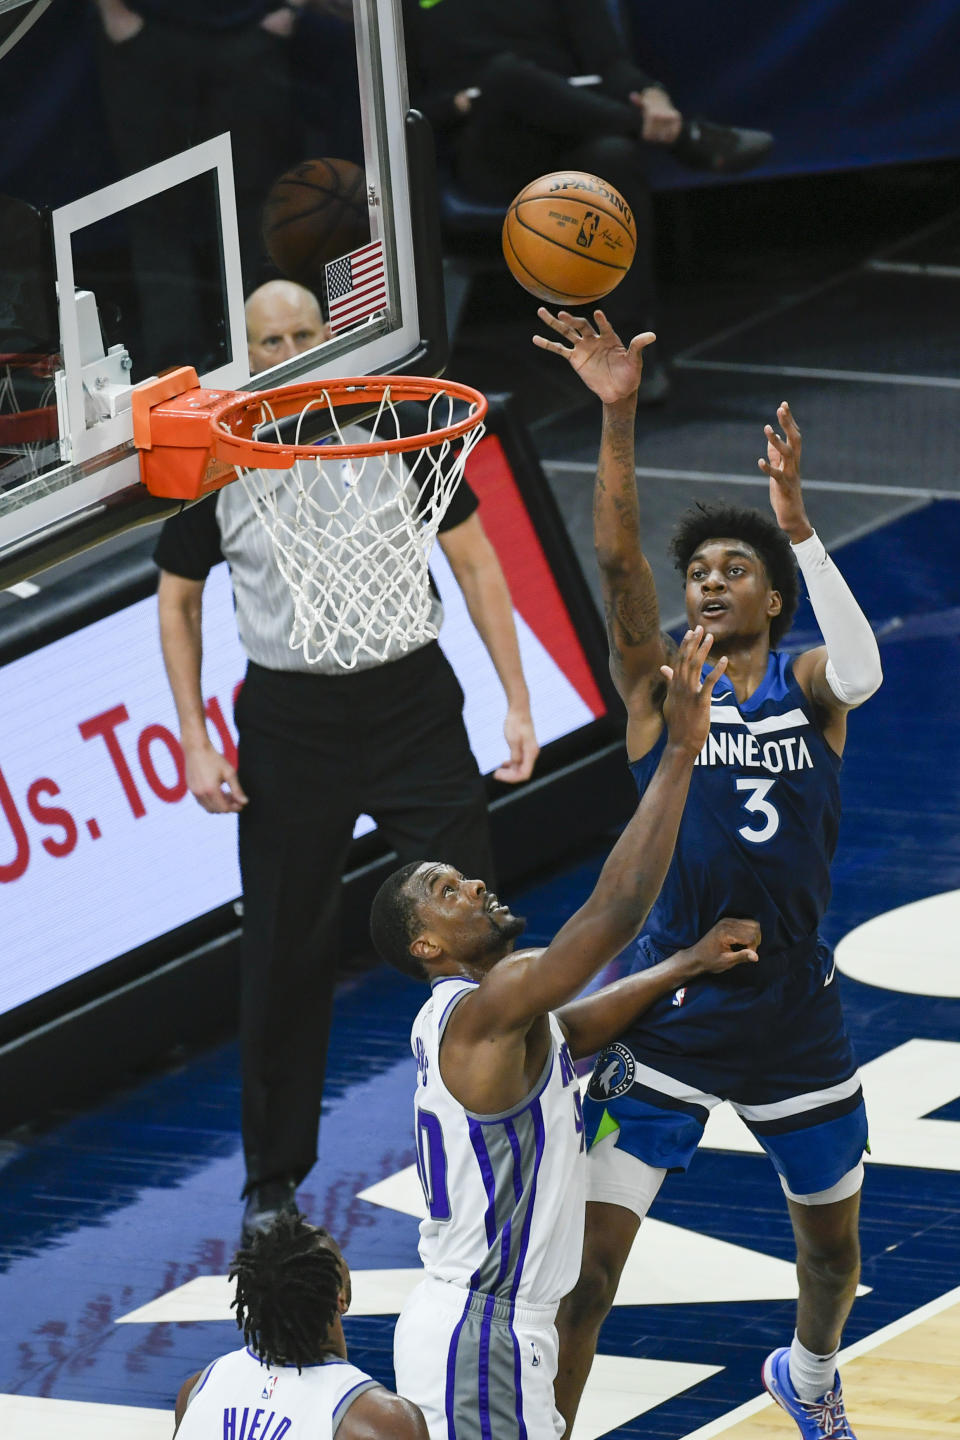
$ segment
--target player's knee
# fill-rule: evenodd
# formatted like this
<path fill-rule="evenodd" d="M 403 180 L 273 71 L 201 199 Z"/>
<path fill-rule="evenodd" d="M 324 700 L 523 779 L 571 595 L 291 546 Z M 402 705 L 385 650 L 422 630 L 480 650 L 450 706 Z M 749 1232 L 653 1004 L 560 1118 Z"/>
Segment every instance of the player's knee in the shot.
<path fill-rule="evenodd" d="M 498 101 L 516 101 L 515 90 L 518 85 L 523 85 L 529 73 L 538 69 L 534 62 L 524 60 L 512 52 L 502 52 L 493 56 L 483 68 L 482 74 L 478 76 L 479 86 L 488 104 L 491 99 Z"/>
<path fill-rule="evenodd" d="M 585 1251 L 582 1263 L 580 1276 L 574 1290 L 565 1298 L 564 1307 L 568 1323 L 573 1327 L 590 1326 L 599 1326 L 612 1307 L 619 1280 L 620 1267 L 612 1262 L 611 1258 L 601 1253 L 590 1254 Z"/>
<path fill-rule="evenodd" d="M 860 1249 L 858 1237 L 854 1234 L 841 1236 L 830 1242 L 820 1241 L 815 1244 L 808 1243 L 800 1247 L 798 1258 L 803 1269 L 823 1287 L 840 1290 L 860 1276 Z"/>

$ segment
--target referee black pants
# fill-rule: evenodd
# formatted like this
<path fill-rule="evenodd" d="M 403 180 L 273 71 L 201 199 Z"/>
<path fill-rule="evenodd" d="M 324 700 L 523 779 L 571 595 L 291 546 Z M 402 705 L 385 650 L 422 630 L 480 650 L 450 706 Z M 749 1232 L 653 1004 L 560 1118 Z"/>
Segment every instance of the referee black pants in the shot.
<path fill-rule="evenodd" d="M 341 878 L 358 815 L 369 812 L 403 863 L 426 858 L 448 861 L 467 875 L 493 880 L 484 786 L 468 743 L 462 719 L 463 690 L 435 641 L 396 661 L 364 671 L 334 676 L 269 671 L 251 663 L 237 706 L 240 781 L 250 801 L 239 817 L 239 847 L 244 903 L 241 1006 L 242 1126 L 247 1175 L 245 1191 L 266 1181 L 291 1176 L 298 1184 L 314 1165 L 338 952 Z"/>

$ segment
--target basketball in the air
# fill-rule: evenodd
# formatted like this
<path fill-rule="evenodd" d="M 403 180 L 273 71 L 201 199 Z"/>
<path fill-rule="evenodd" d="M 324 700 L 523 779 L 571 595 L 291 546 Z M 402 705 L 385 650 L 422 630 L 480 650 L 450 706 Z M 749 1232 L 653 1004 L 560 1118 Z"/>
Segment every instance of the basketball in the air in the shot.
<path fill-rule="evenodd" d="M 620 193 L 600 178 L 584 172 L 564 171 L 539 177 L 524 188 L 509 205 L 502 232 L 503 254 L 514 277 L 524 289 L 542 301 L 570 306 L 591 304 L 612 292 L 632 264 L 636 243 L 636 227 L 631 209 Z"/>
<path fill-rule="evenodd" d="M 353 162 L 338 158 L 305 160 L 281 176 L 269 190 L 262 211 L 262 232 L 266 249 L 283 276 L 315 290 L 322 287 L 324 265 L 367 244 L 370 238 L 369 216 L 365 172 Z"/>

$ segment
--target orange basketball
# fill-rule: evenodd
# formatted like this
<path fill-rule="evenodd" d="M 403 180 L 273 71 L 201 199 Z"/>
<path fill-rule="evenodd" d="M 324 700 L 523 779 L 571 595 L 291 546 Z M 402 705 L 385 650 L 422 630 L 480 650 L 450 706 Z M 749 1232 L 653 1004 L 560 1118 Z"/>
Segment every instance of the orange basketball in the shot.
<path fill-rule="evenodd" d="M 512 201 L 504 222 L 502 234 L 503 254 L 514 277 L 524 289 L 541 300 L 571 306 L 590 304 L 611 293 L 632 264 L 636 243 L 636 230 L 631 208 L 617 190 L 593 174 L 566 170 L 543 176 L 530 183 Z"/>

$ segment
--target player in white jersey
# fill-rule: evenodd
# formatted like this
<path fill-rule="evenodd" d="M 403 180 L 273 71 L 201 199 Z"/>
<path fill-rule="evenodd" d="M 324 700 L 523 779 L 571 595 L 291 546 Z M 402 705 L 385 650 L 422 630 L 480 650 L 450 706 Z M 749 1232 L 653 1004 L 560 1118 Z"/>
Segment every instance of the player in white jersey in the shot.
<path fill-rule="evenodd" d="M 341 1318 L 350 1304 L 350 1272 L 333 1238 L 325 1231 L 308 1224 L 301 1216 L 282 1213 L 270 1227 L 255 1234 L 248 1246 L 237 1251 L 229 1277 L 238 1284 L 234 1304 L 247 1346 L 219 1358 L 184 1383 L 177 1398 L 175 1435 L 181 1440 L 333 1440 L 427 1440 L 427 1430 L 418 1409 L 348 1363 Z"/>
<path fill-rule="evenodd" d="M 422 1409 L 432 1440 L 554 1440 L 564 1429 L 552 1395 L 557 1362 L 556 1308 L 579 1274 L 584 1216 L 583 1122 L 574 1059 L 594 1053 L 654 1000 L 705 970 L 718 971 L 756 957 L 759 930 L 754 921 L 724 920 L 692 948 L 581 1000 L 573 1000 L 589 979 L 636 937 L 661 884 L 672 853 L 693 764 L 708 732 L 710 696 L 723 664 L 701 685 L 700 678 L 712 639 L 699 627 L 683 641 L 673 668 L 665 666 L 669 741 L 651 786 L 604 866 L 593 894 L 546 949 L 511 953 L 524 924 L 477 880 L 468 880 L 447 864 L 429 862 L 405 866 L 386 881 L 374 901 L 370 931 L 382 958 L 431 982 L 432 994 L 413 1024 L 412 1043 L 419 1073 L 415 1104 L 418 1165 L 428 1208 L 419 1246 L 427 1276 L 403 1307 L 395 1335 L 396 1382 Z"/>

